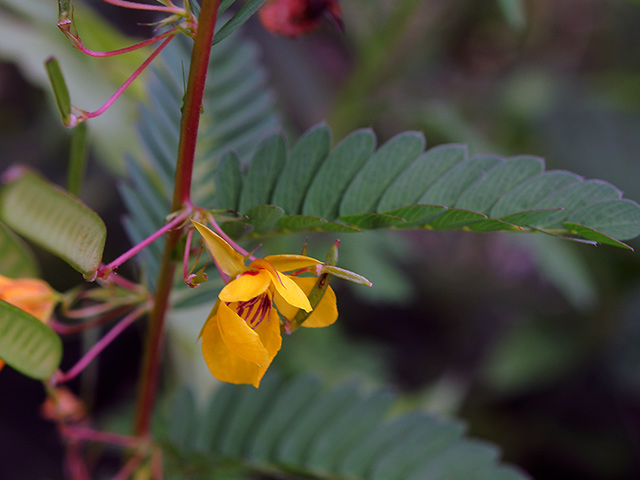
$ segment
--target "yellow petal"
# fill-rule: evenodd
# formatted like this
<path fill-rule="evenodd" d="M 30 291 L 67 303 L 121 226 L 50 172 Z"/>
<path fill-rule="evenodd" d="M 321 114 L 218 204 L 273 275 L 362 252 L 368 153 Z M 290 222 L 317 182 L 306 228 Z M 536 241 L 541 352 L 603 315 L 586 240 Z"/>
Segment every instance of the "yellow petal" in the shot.
<path fill-rule="evenodd" d="M 218 299 L 214 305 L 214 306 L 210 312 L 198 336 L 198 341 L 203 335 L 204 331 L 207 324 L 213 321 L 217 321 L 217 317 L 216 319 L 218 309 L 220 304 L 221 303 L 219 299 Z"/>
<path fill-rule="evenodd" d="M 329 285 L 322 298 L 309 317 L 304 322 L 301 326 L 309 328 L 319 328 L 331 325 L 338 319 L 337 301 L 335 293 Z"/>
<path fill-rule="evenodd" d="M 331 287 L 327 287 L 324 295 L 309 317 L 304 322 L 301 326 L 311 328 L 321 328 L 332 324 L 337 320 L 338 316 L 336 295 Z M 276 295 L 274 300 L 281 315 L 291 321 L 300 310 L 289 305 Z M 315 285 L 318 278 L 310 277 L 290 277 L 303 291 L 308 296 Z"/>
<path fill-rule="evenodd" d="M 220 381 L 237 384 L 251 384 L 256 385 L 266 370 L 266 367 L 260 367 L 256 364 L 243 359 L 232 352 L 222 339 L 217 319 L 213 321 L 208 321 L 205 325 L 202 334 L 202 350 L 205 361 L 212 375 Z"/>
<path fill-rule="evenodd" d="M 277 270 L 281 272 L 288 272 L 300 269 L 302 268 L 314 266 L 323 263 L 313 258 L 301 255 L 274 255 L 263 258 L 268 262 Z"/>
<path fill-rule="evenodd" d="M 273 279 L 273 284 L 275 287 L 277 293 L 290 305 L 294 307 L 301 308 L 309 313 L 312 309 L 307 296 L 297 284 L 289 276 L 276 272 L 278 277 L 275 277 L 269 272 Z"/>
<path fill-rule="evenodd" d="M 270 263 L 263 259 L 257 259 L 250 264 L 250 268 L 256 268 L 268 272 L 271 278 L 273 284 L 277 292 L 290 304 L 296 307 L 304 309 L 306 311 L 311 311 L 311 306 L 306 295 L 302 291 L 288 276 L 277 271 Z"/>
<path fill-rule="evenodd" d="M 280 320 L 277 312 L 275 308 L 271 308 L 269 313 L 254 330 L 259 336 L 261 341 L 268 353 L 269 358 L 268 363 L 270 364 L 273 359 L 281 348 L 282 338 L 280 328 Z"/>
<path fill-rule="evenodd" d="M 202 348 L 205 361 L 212 374 L 220 381 L 237 384 L 251 384 L 257 388 L 268 367 L 280 348 L 281 342 L 277 312 L 273 308 L 270 317 L 265 318 L 256 330 L 268 353 L 268 362 L 263 367 L 237 356 L 223 340 L 217 316 L 209 319 L 205 324 L 202 335 L 203 339 Z"/>
<path fill-rule="evenodd" d="M 236 251 L 223 239 L 203 224 L 193 221 L 193 224 L 200 234 L 201 234 L 208 249 L 221 271 L 233 278 L 245 271 L 244 257 L 240 253 Z"/>
<path fill-rule="evenodd" d="M 268 272 L 264 270 L 249 270 L 230 282 L 223 288 L 219 294 L 219 298 L 224 302 L 240 302 L 247 301 L 258 296 L 266 291 L 271 283 L 272 279 Z"/>
<path fill-rule="evenodd" d="M 219 307 L 217 316 L 220 333 L 222 339 L 231 352 L 235 355 L 247 361 L 260 366 L 268 365 L 269 361 L 269 353 L 262 343 L 258 334 L 248 326 L 244 319 L 237 315 L 238 314 L 222 302 Z"/>

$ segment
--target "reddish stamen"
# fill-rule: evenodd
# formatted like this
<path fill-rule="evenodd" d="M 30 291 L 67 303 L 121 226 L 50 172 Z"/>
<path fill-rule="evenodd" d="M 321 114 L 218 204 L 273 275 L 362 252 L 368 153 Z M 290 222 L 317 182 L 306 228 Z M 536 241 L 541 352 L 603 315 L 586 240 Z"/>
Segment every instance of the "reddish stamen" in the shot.
<path fill-rule="evenodd" d="M 263 294 L 244 302 L 239 302 L 236 311 L 239 316 L 244 319 L 251 328 L 254 329 L 261 324 L 265 317 L 270 312 L 271 300 L 268 294 Z"/>

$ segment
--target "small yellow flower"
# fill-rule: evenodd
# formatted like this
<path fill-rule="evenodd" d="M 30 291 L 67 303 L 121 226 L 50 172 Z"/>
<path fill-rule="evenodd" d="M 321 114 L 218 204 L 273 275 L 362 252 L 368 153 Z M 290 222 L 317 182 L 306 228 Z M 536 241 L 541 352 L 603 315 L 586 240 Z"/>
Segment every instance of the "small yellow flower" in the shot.
<path fill-rule="evenodd" d="M 57 301 L 56 295 L 52 288 L 45 282 L 39 279 L 29 278 L 25 278 L 13 279 L 0 275 L 0 300 L 3 300 L 21 309 L 30 314 L 44 323 L 47 323 L 51 317 Z M 4 366 L 4 362 L 0 359 L 0 371 Z"/>
<path fill-rule="evenodd" d="M 307 296 L 315 284 L 316 278 L 301 278 L 283 273 L 321 265 L 319 261 L 303 255 L 274 255 L 252 261 L 249 265 L 245 266 L 245 258 L 220 237 L 204 225 L 194 222 L 195 227 L 203 237 L 206 245 L 218 267 L 230 280 L 218 295 L 218 300 L 209 315 L 201 333 L 203 354 L 210 371 L 218 380 L 238 384 L 251 384 L 258 388 L 261 379 L 282 345 L 279 312 L 288 320 L 292 319 L 300 309 L 311 313 L 312 308 Z M 303 325 L 307 327 L 322 327 L 334 323 L 338 317 L 335 294 L 329 287 L 321 300 Z"/>

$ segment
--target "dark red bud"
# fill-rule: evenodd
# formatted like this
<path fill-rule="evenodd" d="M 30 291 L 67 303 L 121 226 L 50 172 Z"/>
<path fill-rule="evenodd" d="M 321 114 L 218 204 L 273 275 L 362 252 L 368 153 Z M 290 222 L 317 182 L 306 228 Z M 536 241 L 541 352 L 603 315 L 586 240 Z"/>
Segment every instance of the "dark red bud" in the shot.
<path fill-rule="evenodd" d="M 342 11 L 338 0 L 271 0 L 261 7 L 259 14 L 259 18 L 265 29 L 272 33 L 293 38 L 310 32 L 317 28 L 323 18 L 327 18 L 339 30 L 343 31 Z"/>

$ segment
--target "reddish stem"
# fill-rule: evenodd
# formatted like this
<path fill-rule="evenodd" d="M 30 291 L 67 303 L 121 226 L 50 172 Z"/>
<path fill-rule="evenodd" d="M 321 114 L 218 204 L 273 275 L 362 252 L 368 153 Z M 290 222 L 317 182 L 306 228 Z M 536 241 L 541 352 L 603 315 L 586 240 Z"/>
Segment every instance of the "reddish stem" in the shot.
<path fill-rule="evenodd" d="M 174 195 L 172 208 L 176 210 L 186 203 L 190 203 L 191 184 L 201 110 L 209 64 L 210 52 L 212 44 L 217 15 L 219 0 L 203 0 L 193 47 L 181 122 L 181 131 L 178 149 L 178 162 L 176 172 Z"/>
<path fill-rule="evenodd" d="M 199 122 L 214 31 L 217 18 L 219 0 L 202 0 L 200 14 L 193 47 L 181 122 L 180 137 L 177 160 L 172 211 L 177 211 L 190 203 L 191 186 Z M 164 336 L 165 317 L 169 306 L 169 298 L 173 285 L 173 278 L 176 268 L 173 253 L 179 241 L 181 232 L 176 230 L 168 232 L 155 295 L 154 307 L 149 322 L 149 329 L 146 339 L 141 378 L 141 383 L 137 405 L 135 429 L 136 436 L 145 436 L 149 434 L 151 419 L 157 391 L 158 375 Z"/>

